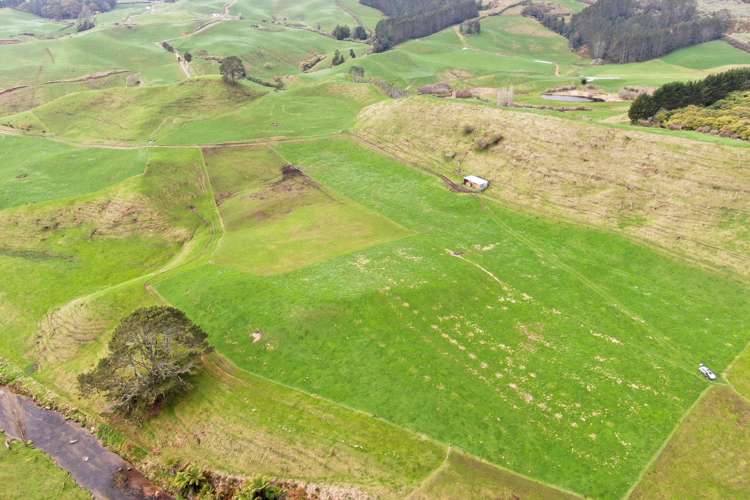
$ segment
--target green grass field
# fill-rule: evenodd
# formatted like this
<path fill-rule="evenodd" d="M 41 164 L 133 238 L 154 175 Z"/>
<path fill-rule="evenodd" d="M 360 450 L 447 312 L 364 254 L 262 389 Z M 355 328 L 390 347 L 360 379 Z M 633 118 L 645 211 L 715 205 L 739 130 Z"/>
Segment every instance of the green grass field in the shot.
<path fill-rule="evenodd" d="M 0 479 L 3 485 L 3 498 L 9 500 L 42 500 L 50 498 L 59 498 L 65 500 L 83 500 L 91 497 L 85 491 L 81 490 L 67 473 L 56 466 L 49 457 L 42 452 L 19 442 L 15 442 L 7 446 L 0 447 Z M 0 432 L 0 439 L 5 441 L 5 435 Z"/>
<path fill-rule="evenodd" d="M 747 497 L 747 398 L 750 393 L 750 284 L 747 279 L 747 150 L 731 140 L 693 133 L 639 128 L 621 122 L 627 102 L 591 104 L 591 111 L 503 110 L 490 103 L 421 97 L 390 101 L 376 85 L 351 81 L 352 65 L 414 94 L 424 84 L 445 81 L 460 89 L 513 87 L 518 104 L 546 104 L 540 93 L 590 76 L 605 91 L 694 79 L 731 66 L 750 64 L 750 55 L 719 41 L 692 47 L 650 62 L 597 66 L 569 50 L 567 41 L 520 15 L 484 18 L 481 35 L 460 37 L 453 28 L 370 55 L 365 44 L 336 41 L 318 32 L 342 23 L 373 28 L 382 15 L 352 0 L 269 1 L 178 0 L 174 3 L 122 6 L 98 17 L 96 29 L 73 35 L 59 24 L 0 8 L 0 37 L 22 40 L 0 48 L 0 331 L 0 360 L 89 416 L 106 443 L 165 480 L 166 464 L 189 463 L 228 474 L 309 482 L 334 491 L 387 498 L 623 498 L 666 498 L 700 492 L 715 498 Z M 76 376 L 94 366 L 119 320 L 140 306 L 176 305 L 207 331 L 215 352 L 205 358 L 193 390 L 140 427 L 107 415 L 105 400 L 80 395 Z M 49 474 L 39 498 L 78 493 L 31 449 L 0 451 L 0 474 Z M 256 78 L 284 77 L 284 91 L 245 82 L 230 87 L 217 76 L 219 56 L 239 55 Z M 457 182 L 468 172 L 491 177 L 492 188 L 482 196 L 456 192 L 440 175 Z M 159 43 L 164 40 L 194 57 L 187 71 Z M 504 137 L 495 148 L 478 151 L 476 138 L 495 131 Z M 313 54 L 329 55 L 313 72 L 299 73 L 299 62 Z M 723 375 L 714 388 L 696 371 L 701 361 Z M 330 55 L 342 49 L 348 61 L 331 69 Z M 80 80 L 88 74 L 123 70 L 103 79 Z M 558 0 L 574 12 L 584 7 L 580 1 Z"/>
<path fill-rule="evenodd" d="M 191 79 L 171 87 L 149 87 L 83 92 L 66 96 L 29 111 L 1 119 L 4 125 L 37 134 L 47 134 L 84 144 L 111 143 L 156 143 L 172 145 L 202 145 L 283 137 L 314 136 L 338 133 L 352 126 L 359 110 L 384 98 L 377 89 L 369 85 L 336 81 L 297 87 L 288 91 L 263 94 L 268 90 L 253 84 L 242 84 L 235 87 L 226 86 L 217 78 Z"/>
<path fill-rule="evenodd" d="M 641 467 L 705 385 L 693 371 L 700 353 L 721 369 L 749 339 L 743 324 L 748 297 L 747 286 L 704 273 L 611 235 L 521 216 L 491 204 L 449 193 L 436 180 L 346 142 L 329 140 L 323 143 L 277 146 L 278 153 L 323 185 L 417 233 L 412 237 L 358 252 L 276 277 L 261 278 L 216 265 L 199 267 L 159 283 L 158 291 L 208 329 L 217 348 L 241 367 L 364 410 L 517 471 L 599 498 L 623 495 Z M 716 346 L 702 332 L 721 331 L 727 342 Z M 263 332 L 263 342 L 253 343 L 247 336 L 254 330 Z M 708 311 L 735 311 L 735 315 L 717 315 Z M 537 447 L 545 447 L 545 458 L 538 456 Z M 315 282 L 315 296 L 305 292 Z M 651 269 L 646 277 L 636 269 Z M 447 251 L 460 251 L 460 259 Z M 334 375 L 328 367 L 341 367 Z"/>
<path fill-rule="evenodd" d="M 147 157 L 146 151 L 140 150 L 126 150 L 86 149 L 72 147 L 36 138 L 7 136 L 0 136 L 0 148 L 4 150 L 4 161 L 0 168 L 0 209 L 57 199 L 70 198 L 98 191 L 144 171 Z"/>
<path fill-rule="evenodd" d="M 334 257 L 407 236 L 409 231 L 335 193 L 330 192 L 300 172 L 282 175 L 283 161 L 265 149 L 256 150 L 232 149 L 212 153 L 207 163 L 209 173 L 220 204 L 220 212 L 226 231 L 215 254 L 215 262 L 228 267 L 262 275 L 283 273 Z"/>
<path fill-rule="evenodd" d="M 251 23 L 244 21 L 230 21 L 188 38 L 174 40 L 174 45 L 180 52 L 189 52 L 197 57 L 191 65 L 201 74 L 218 74 L 218 61 L 206 57 L 224 57 L 232 55 L 240 57 L 247 65 L 249 73 L 255 77 L 269 79 L 275 76 L 281 76 L 296 73 L 301 62 L 316 54 L 328 55 L 328 59 L 320 63 L 320 67 L 328 67 L 336 48 L 347 54 L 353 48 L 361 53 L 367 46 L 351 42 L 341 42 L 309 31 L 265 24 L 256 28 Z"/>

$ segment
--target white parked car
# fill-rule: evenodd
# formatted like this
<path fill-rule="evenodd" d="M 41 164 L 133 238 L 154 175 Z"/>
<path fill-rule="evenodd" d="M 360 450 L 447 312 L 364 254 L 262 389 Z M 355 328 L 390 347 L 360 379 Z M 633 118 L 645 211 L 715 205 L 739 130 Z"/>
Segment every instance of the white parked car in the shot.
<path fill-rule="evenodd" d="M 714 372 L 713 372 L 706 366 L 702 363 L 699 366 L 699 370 L 707 379 L 712 380 L 716 380 L 717 377 Z"/>

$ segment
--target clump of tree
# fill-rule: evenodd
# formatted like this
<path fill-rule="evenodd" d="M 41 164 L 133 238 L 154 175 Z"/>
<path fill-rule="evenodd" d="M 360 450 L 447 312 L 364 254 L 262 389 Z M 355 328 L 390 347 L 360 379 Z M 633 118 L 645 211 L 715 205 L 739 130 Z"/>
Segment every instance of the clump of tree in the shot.
<path fill-rule="evenodd" d="M 600 0 L 571 17 L 569 22 L 545 4 L 531 4 L 524 8 L 523 14 L 535 18 L 548 28 L 568 38 L 573 50 L 584 50 L 592 58 L 614 63 L 627 63 L 652 59 L 681 48 L 720 38 L 726 31 L 729 25 L 729 17 L 726 11 L 704 16 L 699 14 L 696 0 Z"/>
<path fill-rule="evenodd" d="M 354 29 L 352 33 L 352 38 L 356 40 L 366 40 L 370 37 L 369 36 L 366 30 L 362 25 L 357 25 Z"/>
<path fill-rule="evenodd" d="M 349 74 L 354 82 L 363 82 L 365 77 L 365 69 L 360 66 L 351 66 L 349 70 Z"/>
<path fill-rule="evenodd" d="M 274 81 L 269 81 L 258 78 L 251 75 L 247 73 L 246 79 L 262 86 L 268 87 L 277 90 L 283 90 L 285 86 L 283 80 L 279 77 L 274 77 Z"/>
<path fill-rule="evenodd" d="M 481 33 L 481 23 L 479 19 L 472 19 L 461 23 L 460 28 L 460 33 L 467 35 L 473 35 Z"/>
<path fill-rule="evenodd" d="M 503 135 L 497 132 L 488 132 L 477 138 L 474 142 L 474 146 L 477 151 L 484 151 L 494 146 L 499 143 L 504 139 Z"/>
<path fill-rule="evenodd" d="M 110 402 L 114 411 L 129 417 L 141 418 L 159 404 L 191 388 L 189 379 L 198 369 L 200 357 L 211 350 L 207 342 L 207 334 L 182 312 L 173 307 L 159 307 L 140 308 L 124 319 L 116 328 L 108 346 L 108 355 L 100 361 L 92 371 L 78 375 L 79 386 L 83 394 L 102 393 Z"/>
<path fill-rule="evenodd" d="M 449 26 L 457 24 L 469 19 L 478 17 L 478 8 L 475 0 L 386 0 L 375 2 L 362 1 L 367 5 L 375 6 L 391 17 L 381 20 L 376 24 L 374 50 L 378 52 L 382 52 L 404 41 L 433 34 Z"/>
<path fill-rule="evenodd" d="M 351 30 L 349 26 L 345 25 L 337 25 L 332 32 L 332 36 L 338 40 L 343 40 L 347 39 L 351 37 Z"/>
<path fill-rule="evenodd" d="M 100 12 L 107 12 L 111 10 L 116 6 L 117 0 L 5 0 L 4 4 L 0 6 L 10 7 L 32 13 L 42 17 L 53 19 L 78 19 L 81 15 L 81 13 L 85 8 L 90 14 Z"/>
<path fill-rule="evenodd" d="M 334 56 L 331 62 L 332 66 L 337 66 L 342 64 L 345 62 L 345 58 L 343 54 L 339 51 L 341 50 L 336 49 Z"/>
<path fill-rule="evenodd" d="M 350 58 L 354 59 L 355 58 L 357 57 L 355 52 L 353 48 L 349 51 Z"/>
<path fill-rule="evenodd" d="M 75 27 L 76 32 L 81 32 L 86 31 L 95 27 L 95 22 L 94 17 L 87 5 L 84 5 L 80 13 L 76 22 Z"/>
<path fill-rule="evenodd" d="M 639 95 L 631 105 L 629 112 L 630 120 L 635 123 L 644 120 L 649 120 L 662 110 L 673 110 L 692 105 L 703 107 L 709 106 L 726 97 L 732 92 L 744 90 L 750 90 L 750 69 L 744 68 L 738 68 L 721 73 L 710 75 L 701 81 L 681 82 L 674 82 L 666 84 L 655 91 L 653 95 L 643 94 Z"/>
<path fill-rule="evenodd" d="M 168 52 L 173 53 L 174 53 L 175 50 L 173 46 L 166 41 L 162 41 L 161 44 L 162 48 Z"/>
<path fill-rule="evenodd" d="M 224 82 L 234 85 L 240 80 L 246 78 L 247 74 L 242 60 L 236 56 L 229 56 L 221 60 L 219 70 Z"/>
<path fill-rule="evenodd" d="M 185 52 L 183 55 L 184 60 L 188 63 L 189 63 L 192 61 L 193 57 L 191 53 L 189 52 Z"/>

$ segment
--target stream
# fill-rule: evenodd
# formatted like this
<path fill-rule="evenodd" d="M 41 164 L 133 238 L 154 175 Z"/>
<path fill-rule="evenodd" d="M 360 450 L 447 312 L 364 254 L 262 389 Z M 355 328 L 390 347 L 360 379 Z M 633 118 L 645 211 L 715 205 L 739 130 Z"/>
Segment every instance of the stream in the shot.
<path fill-rule="evenodd" d="M 600 100 L 598 99 L 580 96 L 565 95 L 549 94 L 544 94 L 540 97 L 547 100 L 552 100 L 566 102 L 600 102 Z"/>
<path fill-rule="evenodd" d="M 0 386 L 0 428 L 8 437 L 32 442 L 35 447 L 45 452 L 60 467 L 70 473 L 79 486 L 90 491 L 95 498 L 110 500 L 131 500 L 150 499 L 167 500 L 173 498 L 162 492 L 121 457 L 105 448 L 93 435 L 76 423 L 69 421 L 60 413 L 42 408 L 29 398 L 15 394 L 6 387 Z"/>

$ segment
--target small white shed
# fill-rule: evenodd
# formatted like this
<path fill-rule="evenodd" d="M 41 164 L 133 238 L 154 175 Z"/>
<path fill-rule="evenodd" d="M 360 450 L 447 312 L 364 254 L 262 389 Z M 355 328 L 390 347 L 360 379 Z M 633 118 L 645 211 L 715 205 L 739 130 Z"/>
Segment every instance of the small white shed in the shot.
<path fill-rule="evenodd" d="M 473 175 L 469 175 L 464 177 L 463 183 L 465 187 L 466 186 L 483 191 L 488 188 L 489 184 L 488 180 Z"/>

